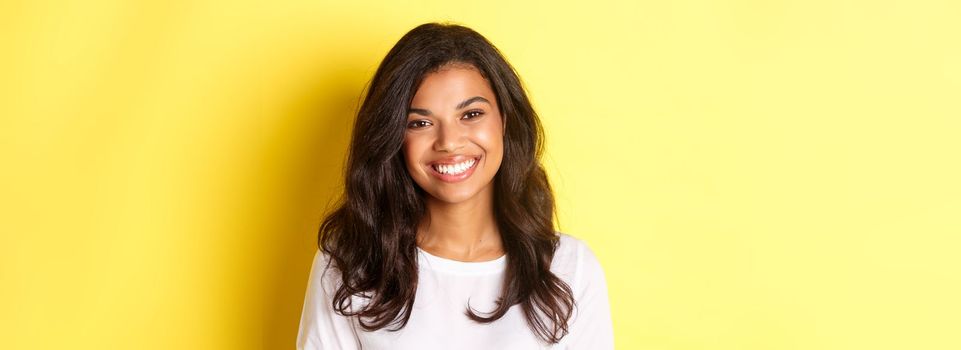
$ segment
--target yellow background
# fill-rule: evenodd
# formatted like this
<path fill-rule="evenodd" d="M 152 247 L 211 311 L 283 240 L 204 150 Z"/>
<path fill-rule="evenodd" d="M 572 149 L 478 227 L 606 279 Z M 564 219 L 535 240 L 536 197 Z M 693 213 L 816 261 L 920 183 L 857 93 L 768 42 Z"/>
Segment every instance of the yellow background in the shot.
<path fill-rule="evenodd" d="M 0 4 L 0 240 L 0 349 L 292 349 L 319 218 L 337 192 L 347 134 L 360 93 L 386 51 L 409 29 L 426 21 L 451 20 L 473 27 L 494 42 L 518 69 L 547 128 L 548 152 L 545 162 L 557 191 L 561 230 L 584 239 L 599 256 L 608 277 L 618 349 L 960 349 L 961 341 L 961 5 L 955 1 L 700 1 L 590 2 L 440 1 L 399 2 L 343 1 L 15 1 Z"/>

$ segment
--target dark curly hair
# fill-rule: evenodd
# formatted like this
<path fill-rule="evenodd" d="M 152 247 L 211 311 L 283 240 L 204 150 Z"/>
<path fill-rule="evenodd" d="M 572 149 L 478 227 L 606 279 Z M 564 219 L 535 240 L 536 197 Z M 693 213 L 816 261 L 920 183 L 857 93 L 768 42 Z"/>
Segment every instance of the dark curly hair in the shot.
<path fill-rule="evenodd" d="M 424 76 L 448 64 L 469 64 L 478 70 L 494 91 L 504 124 L 504 158 L 494 180 L 494 213 L 507 258 L 503 289 L 495 310 L 482 316 L 466 305 L 465 315 L 478 323 L 491 323 L 503 317 L 510 307 L 519 304 L 532 331 L 546 343 L 556 343 L 568 333 L 568 324 L 574 305 L 571 287 L 549 270 L 560 237 L 554 229 L 555 206 L 552 190 L 540 161 L 543 147 L 543 129 L 516 72 L 495 46 L 473 29 L 454 24 L 428 23 L 416 27 L 404 35 L 386 55 L 369 84 L 355 121 L 345 172 L 345 190 L 335 210 L 327 215 L 319 230 L 318 245 L 341 273 L 342 281 L 335 294 L 332 307 L 343 316 L 358 316 L 363 329 L 372 331 L 396 324 L 395 331 L 403 328 L 409 319 L 418 283 L 416 227 L 426 213 L 425 192 L 416 184 L 406 170 L 402 152 L 408 108 Z M 369 302 L 359 310 L 352 310 L 351 296 L 360 296 Z"/>

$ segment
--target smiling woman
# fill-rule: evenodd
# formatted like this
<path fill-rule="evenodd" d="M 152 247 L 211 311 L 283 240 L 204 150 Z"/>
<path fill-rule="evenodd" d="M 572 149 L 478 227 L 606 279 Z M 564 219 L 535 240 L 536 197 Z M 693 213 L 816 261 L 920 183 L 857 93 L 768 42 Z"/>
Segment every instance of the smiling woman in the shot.
<path fill-rule="evenodd" d="M 474 196 L 482 196 L 473 201 L 492 202 L 493 195 L 491 183 L 501 163 L 503 150 L 503 125 L 493 92 L 481 74 L 470 65 L 451 64 L 427 76 L 413 97 L 409 116 L 408 131 L 405 137 L 403 149 L 408 171 L 419 187 L 428 193 L 427 202 L 439 201 L 452 204 L 469 200 Z M 473 96 L 462 100 L 463 96 Z"/>
<path fill-rule="evenodd" d="M 299 349 L 583 349 L 613 348 L 613 335 L 605 277 L 596 256 L 582 241 L 554 229 L 554 197 L 540 160 L 543 142 L 543 130 L 515 71 L 493 45 L 475 31 L 460 25 L 428 23 L 409 31 L 387 54 L 372 80 L 356 119 L 347 163 L 344 195 L 338 208 L 326 217 L 321 227 L 302 314 L 297 344 Z"/>

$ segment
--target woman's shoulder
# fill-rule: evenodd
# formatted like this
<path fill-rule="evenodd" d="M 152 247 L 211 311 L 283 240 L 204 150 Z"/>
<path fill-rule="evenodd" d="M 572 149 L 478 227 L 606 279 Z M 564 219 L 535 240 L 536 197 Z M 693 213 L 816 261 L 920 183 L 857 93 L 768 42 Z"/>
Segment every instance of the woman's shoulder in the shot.
<path fill-rule="evenodd" d="M 561 256 L 561 258 L 596 259 L 593 251 L 585 241 L 572 235 L 562 232 L 557 232 L 559 239 L 559 243 L 555 251 L 555 257 Z"/>
<path fill-rule="evenodd" d="M 559 243 L 556 249 L 552 263 L 551 270 L 559 277 L 566 280 L 574 285 L 579 285 L 582 279 L 587 275 L 598 274 L 603 274 L 603 270 L 597 257 L 585 241 L 569 234 L 558 231 L 559 239 Z"/>
<path fill-rule="evenodd" d="M 570 322 L 570 334 L 562 339 L 560 347 L 575 349 L 588 348 L 595 349 L 613 349 L 613 330 L 611 318 L 607 284 L 604 272 L 597 257 L 585 241 L 566 234 L 560 233 L 560 244 L 556 252 L 555 263 L 562 267 L 553 272 L 569 284 L 571 288 L 575 302 L 574 312 Z"/>
<path fill-rule="evenodd" d="M 331 256 L 328 252 L 322 249 L 316 249 L 312 263 L 308 282 L 320 296 L 328 303 L 333 299 L 337 292 L 343 284 L 343 275 L 335 260 Z M 363 307 L 369 300 L 358 294 L 351 296 L 350 310 L 356 310 L 360 307 Z"/>
<path fill-rule="evenodd" d="M 559 237 L 559 244 L 557 250 L 558 252 L 576 250 L 586 247 L 586 243 L 582 240 L 576 237 L 564 232 L 557 231 L 556 233 Z"/>
<path fill-rule="evenodd" d="M 331 282 L 336 281 L 340 276 L 339 272 L 336 268 L 329 254 L 322 249 L 316 249 L 311 266 L 310 273 L 311 279 L 315 279 L 319 282 L 323 282 L 326 287 Z"/>
<path fill-rule="evenodd" d="M 322 288 L 326 295 L 333 296 L 342 284 L 342 273 L 336 262 L 329 253 L 323 249 L 317 249 L 314 255 L 309 276 L 311 283 L 316 283 L 319 288 Z"/>

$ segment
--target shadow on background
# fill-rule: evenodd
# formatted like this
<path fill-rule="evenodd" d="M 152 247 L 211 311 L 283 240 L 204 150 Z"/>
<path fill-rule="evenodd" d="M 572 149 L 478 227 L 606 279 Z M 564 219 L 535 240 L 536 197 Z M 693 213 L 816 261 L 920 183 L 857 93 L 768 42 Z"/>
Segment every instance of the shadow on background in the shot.
<path fill-rule="evenodd" d="M 311 73 L 316 84 L 306 86 L 306 90 L 291 100 L 287 108 L 277 112 L 287 115 L 299 126 L 272 136 L 271 144 L 288 149 L 286 156 L 291 157 L 288 182 L 274 186 L 283 191 L 286 210 L 278 211 L 276 225 L 269 225 L 270 231 L 265 233 L 273 249 L 264 269 L 267 275 L 264 280 L 270 283 L 265 287 L 264 314 L 264 349 L 284 349 L 293 348 L 297 333 L 311 262 L 317 247 L 317 231 L 325 214 L 335 206 L 342 192 L 342 174 L 353 121 L 366 84 L 376 67 L 365 67 L 355 63 L 370 61 L 344 59 L 338 64 L 322 65 L 323 70 Z"/>

